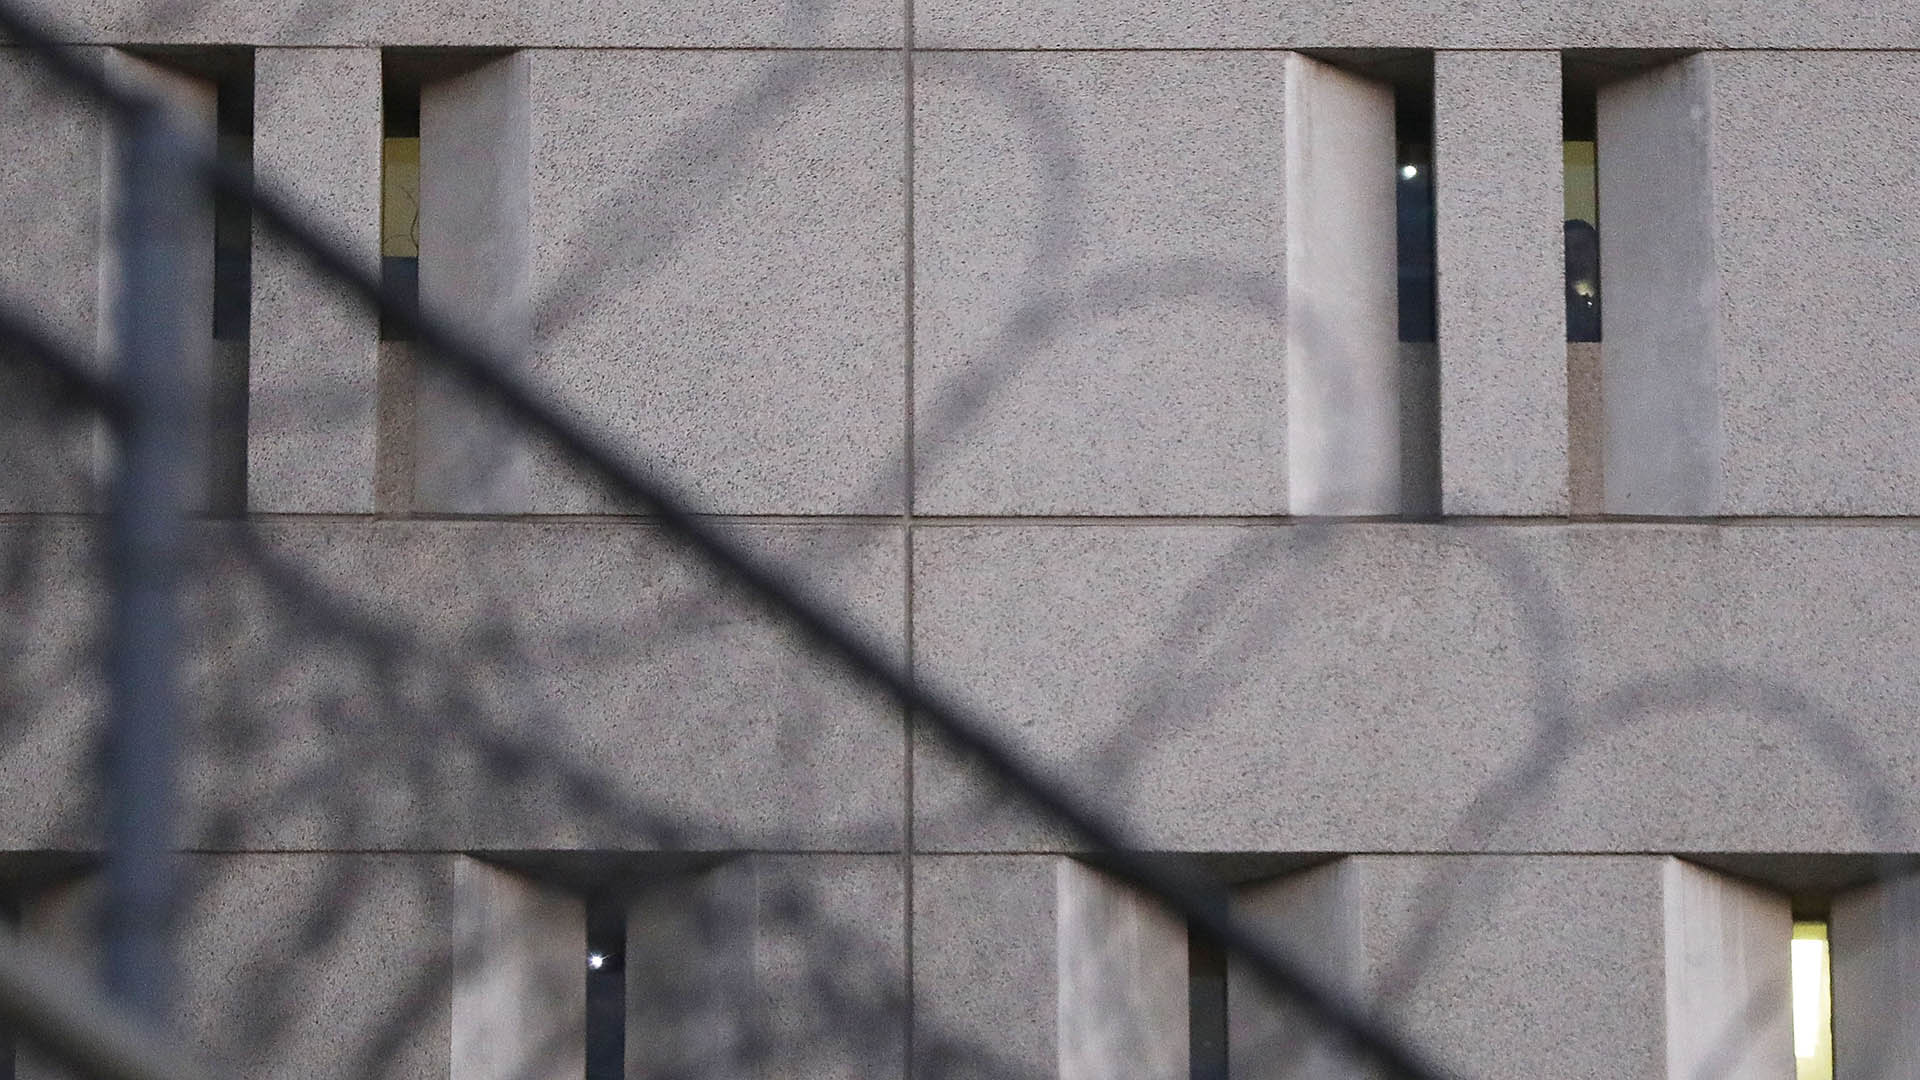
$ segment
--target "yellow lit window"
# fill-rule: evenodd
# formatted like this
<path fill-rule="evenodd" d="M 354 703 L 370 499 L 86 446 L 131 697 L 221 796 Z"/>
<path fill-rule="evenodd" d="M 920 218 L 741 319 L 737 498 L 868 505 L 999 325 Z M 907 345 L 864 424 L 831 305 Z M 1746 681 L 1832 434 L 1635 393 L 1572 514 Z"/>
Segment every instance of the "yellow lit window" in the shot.
<path fill-rule="evenodd" d="M 1818 921 L 1802 921 L 1794 924 L 1791 948 L 1792 1019 L 1797 1080 L 1833 1080 L 1833 1067 L 1831 1007 L 1831 980 L 1827 923 Z"/>

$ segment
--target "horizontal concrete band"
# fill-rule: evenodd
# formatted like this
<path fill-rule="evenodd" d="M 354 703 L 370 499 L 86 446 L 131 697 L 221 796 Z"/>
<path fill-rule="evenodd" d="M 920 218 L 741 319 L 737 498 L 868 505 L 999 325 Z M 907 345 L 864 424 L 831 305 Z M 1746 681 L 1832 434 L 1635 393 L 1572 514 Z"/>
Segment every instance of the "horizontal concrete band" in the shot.
<path fill-rule="evenodd" d="M 1920 677 L 1899 661 L 1920 646 L 1910 583 L 1920 571 L 1920 528 L 1909 526 L 1005 526 L 916 528 L 911 579 L 915 664 L 1094 801 L 1125 813 L 1143 847 L 1195 851 L 1906 851 L 1920 842 L 1920 805 L 1904 777 L 1919 740 L 1907 719 Z M 195 589 L 195 847 L 443 850 L 505 848 L 892 850 L 901 844 L 907 776 L 899 713 L 638 525 L 312 521 L 257 524 L 267 555 L 249 559 L 227 544 L 237 527 L 205 526 Z M 79 526 L 13 522 L 0 544 L 50 569 L 5 631 L 24 687 L 0 762 L 7 849 L 89 847 L 98 583 Z M 892 649 L 903 649 L 908 577 L 901 527 L 777 525 L 740 528 Z M 917 843 L 946 850 L 1058 850 L 1065 842 L 923 746 L 915 769 Z"/>
<path fill-rule="evenodd" d="M 1905 5 L 1723 0 L 1577 0 L 1426 3 L 1404 0 L 1358 5 L 1324 0 L 1275 6 L 1262 0 L 1218 0 L 1165 6 L 1145 0 L 1047 0 L 1019 5 L 993 0 L 920 0 L 912 6 L 917 45 L 970 48 L 1265 48 L 1336 47 L 1545 48 L 1600 47 L 1910 48 L 1920 44 L 1920 15 Z M 900 47 L 908 8 L 896 0 L 764 3 L 724 0 L 679 4 L 619 4 L 606 0 L 571 0 L 534 7 L 498 0 L 479 3 L 279 2 L 244 6 L 163 3 L 158 0 L 99 0 L 63 13 L 66 23 L 87 42 L 218 43 L 317 45 L 429 45 L 713 47 Z"/>

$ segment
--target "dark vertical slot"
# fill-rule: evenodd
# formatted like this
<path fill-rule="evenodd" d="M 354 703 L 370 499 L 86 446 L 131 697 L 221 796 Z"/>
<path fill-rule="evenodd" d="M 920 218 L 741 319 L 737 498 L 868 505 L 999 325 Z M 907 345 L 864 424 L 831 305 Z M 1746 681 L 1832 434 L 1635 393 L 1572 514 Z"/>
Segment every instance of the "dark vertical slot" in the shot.
<path fill-rule="evenodd" d="M 621 896 L 602 894 L 587 903 L 586 1012 L 585 1080 L 620 1080 L 624 1075 L 626 1004 L 625 954 L 626 940 L 626 902 Z"/>
<path fill-rule="evenodd" d="M 236 516 L 245 512 L 252 251 L 252 216 L 246 204 L 222 192 L 214 193 L 214 259 L 213 350 L 209 408 L 209 511 L 217 515 Z M 216 86 L 216 154 L 223 163 L 247 176 L 252 173 L 254 76 L 252 52 L 236 53 L 220 65 Z"/>
<path fill-rule="evenodd" d="M 16 1080 L 16 1067 L 15 1044 L 12 1030 L 0 1025 L 0 1080 Z M 14 896 L 0 895 L 0 935 L 10 936 L 18 931 L 20 923 L 20 912 L 17 900 Z"/>
<path fill-rule="evenodd" d="M 1190 1071 L 1191 1080 L 1227 1080 L 1229 1056 L 1228 1038 L 1227 961 L 1225 950 L 1213 939 L 1200 930 L 1190 927 L 1188 936 Z"/>
<path fill-rule="evenodd" d="M 383 98 L 381 232 L 381 272 L 383 289 L 408 309 L 418 306 L 419 258 L 418 216 L 419 212 L 420 83 L 418 79 L 397 78 L 390 66 L 384 74 Z M 407 340 L 411 335 L 394 319 L 382 315 L 379 336 L 384 341 Z"/>
<path fill-rule="evenodd" d="M 1600 291 L 1601 242 L 1598 216 L 1597 93 L 1590 83 L 1568 79 L 1563 94 L 1563 144 L 1565 199 L 1565 287 L 1568 342 L 1597 342 L 1602 340 L 1602 307 Z"/>
<path fill-rule="evenodd" d="M 1434 131 L 1434 90 L 1432 57 L 1429 52 L 1403 64 L 1395 83 L 1397 278 L 1401 374 L 1399 404 L 1401 419 L 1401 503 L 1404 516 L 1417 518 L 1438 515 L 1441 509 L 1440 388 L 1438 351 Z"/>
<path fill-rule="evenodd" d="M 1397 152 L 1397 225 L 1399 338 L 1402 342 L 1427 343 L 1437 340 L 1435 208 L 1433 169 L 1433 90 L 1430 66 L 1424 79 L 1399 83 L 1395 89 L 1395 121 Z"/>

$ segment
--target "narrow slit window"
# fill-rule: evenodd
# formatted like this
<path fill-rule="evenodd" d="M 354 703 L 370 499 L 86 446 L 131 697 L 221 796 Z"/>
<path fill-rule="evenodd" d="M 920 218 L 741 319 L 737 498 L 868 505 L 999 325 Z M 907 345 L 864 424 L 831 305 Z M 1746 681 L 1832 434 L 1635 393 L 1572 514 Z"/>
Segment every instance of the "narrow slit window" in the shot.
<path fill-rule="evenodd" d="M 1565 284 L 1567 338 L 1568 342 L 1597 342 L 1602 340 L 1601 247 L 1598 206 L 1597 113 L 1596 94 L 1592 89 L 1570 83 L 1564 97 L 1563 120 Z"/>
<path fill-rule="evenodd" d="M 1224 949 L 1209 935 L 1190 926 L 1188 935 L 1190 1074 L 1191 1080 L 1227 1080 L 1229 1063 L 1227 957 Z"/>
<path fill-rule="evenodd" d="M 1418 518 L 1436 515 L 1440 512 L 1440 385 L 1438 361 L 1434 128 L 1434 99 L 1431 54 L 1425 54 L 1409 65 L 1394 82 L 1395 91 L 1397 296 L 1400 363 L 1401 510 L 1405 516 Z"/>
<path fill-rule="evenodd" d="M 245 512 L 247 480 L 247 438 L 249 405 L 252 244 L 252 214 L 247 204 L 223 192 L 214 193 L 213 369 L 208 406 L 210 447 L 209 512 L 223 516 L 237 516 Z M 250 50 L 233 54 L 221 68 L 216 85 L 216 154 L 224 164 L 249 177 L 253 167 L 254 58 Z"/>
<path fill-rule="evenodd" d="M 625 980 L 626 904 L 618 895 L 603 895 L 587 902 L 586 1011 L 585 1080 L 620 1080 L 624 1077 L 626 1006 Z"/>
<path fill-rule="evenodd" d="M 1791 981 L 1793 1041 L 1797 1080 L 1833 1080 L 1832 1014 L 1832 985 L 1828 925 L 1825 921 L 1796 921 L 1791 942 Z"/>
<path fill-rule="evenodd" d="M 382 197 L 381 202 L 381 272 L 383 288 L 409 308 L 417 305 L 419 274 L 420 147 L 420 87 L 416 81 L 399 81 L 389 77 L 383 95 L 383 124 L 381 156 Z M 410 337 L 396 320 L 382 316 L 380 331 L 381 340 L 404 340 Z"/>

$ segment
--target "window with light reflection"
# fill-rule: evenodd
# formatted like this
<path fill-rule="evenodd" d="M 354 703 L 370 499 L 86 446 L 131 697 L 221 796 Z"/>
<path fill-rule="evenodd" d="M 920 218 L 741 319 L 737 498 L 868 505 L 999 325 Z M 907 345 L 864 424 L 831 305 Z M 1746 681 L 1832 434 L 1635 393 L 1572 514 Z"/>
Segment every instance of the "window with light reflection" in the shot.
<path fill-rule="evenodd" d="M 1831 970 L 1827 922 L 1819 921 L 1801 921 L 1794 924 L 1791 946 L 1791 979 L 1793 1039 L 1797 1080 L 1832 1080 L 1833 1072 Z"/>

